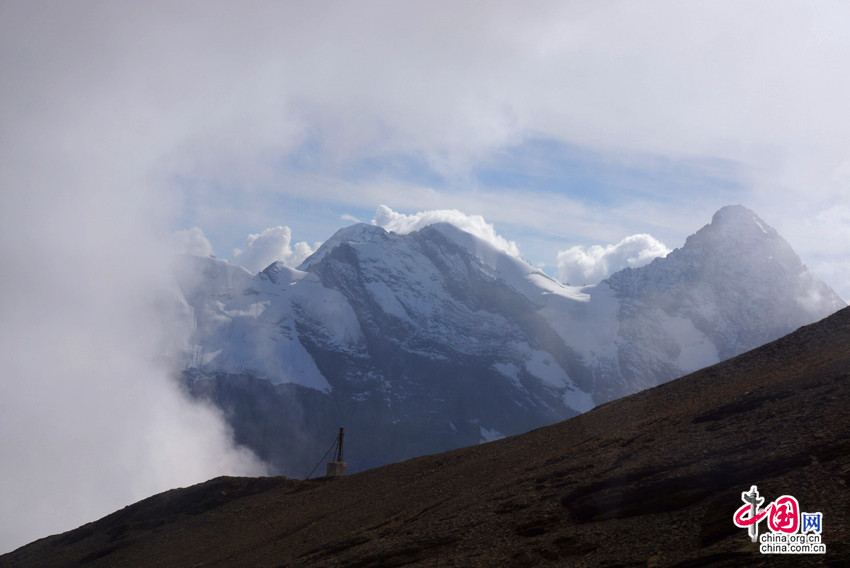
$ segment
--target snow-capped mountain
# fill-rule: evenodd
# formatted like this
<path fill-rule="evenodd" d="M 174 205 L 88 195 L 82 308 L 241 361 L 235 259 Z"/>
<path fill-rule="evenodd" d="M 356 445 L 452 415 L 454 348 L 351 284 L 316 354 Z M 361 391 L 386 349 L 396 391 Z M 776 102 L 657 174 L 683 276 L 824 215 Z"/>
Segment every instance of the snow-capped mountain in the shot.
<path fill-rule="evenodd" d="M 819 320 L 846 305 L 835 292 L 811 273 L 785 240 L 753 212 L 741 206 L 727 206 L 717 212 L 710 223 L 688 238 L 684 246 L 644 267 L 619 271 L 590 294 L 613 293 L 618 302 L 618 332 L 607 353 L 594 359 L 594 394 L 600 401 L 632 393 L 731 357 L 778 338 L 803 325 Z"/>
<path fill-rule="evenodd" d="M 788 244 L 750 210 L 737 206 L 723 208 L 679 250 L 642 268 L 623 270 L 597 286 L 573 287 L 558 283 L 536 268 L 449 224 L 438 223 L 406 235 L 362 223 L 340 230 L 296 270 L 275 263 L 256 275 L 214 258 L 188 258 L 179 282 L 188 325 L 193 329 L 183 364 L 193 392 L 217 402 L 225 411 L 239 438 L 287 475 L 304 476 L 341 424 L 348 428 L 349 461 L 353 470 L 515 434 L 584 412 L 596 404 L 655 385 L 765 343 L 837 310 L 845 304 L 803 266 Z"/>

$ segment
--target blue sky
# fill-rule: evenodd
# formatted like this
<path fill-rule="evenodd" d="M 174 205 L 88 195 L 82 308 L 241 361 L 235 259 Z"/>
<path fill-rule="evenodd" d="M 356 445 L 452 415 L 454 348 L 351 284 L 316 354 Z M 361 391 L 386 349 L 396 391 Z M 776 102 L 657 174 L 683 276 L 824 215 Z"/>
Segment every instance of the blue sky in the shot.
<path fill-rule="evenodd" d="M 520 5 L 514 2 L 337 2 L 252 4 L 164 2 L 150 11 L 98 1 L 75 7 L 3 4 L 4 22 L 12 22 L 2 41 L 7 89 L 2 93 L 9 165 L 31 164 L 19 176 L 7 167 L 7 196 L 34 183 L 30 172 L 37 169 L 43 185 L 77 192 L 79 203 L 127 200 L 158 235 L 195 228 L 202 230 L 216 256 L 233 260 L 250 236 L 281 225 L 291 229 L 291 241 L 315 245 L 355 218 L 369 222 L 379 204 L 407 214 L 445 208 L 485 217 L 506 238 L 516 241 L 524 258 L 555 275 L 557 253 L 572 246 L 612 245 L 633 234 L 649 234 L 673 249 L 725 204 L 747 205 L 780 231 L 810 267 L 845 297 L 850 297 L 850 122 L 847 111 L 850 7 L 842 2 L 654 2 L 650 7 L 616 0 L 587 3 L 541 1 Z M 60 159 L 88 169 L 84 174 L 45 163 L 44 140 L 55 145 Z"/>
<path fill-rule="evenodd" d="M 570 246 L 611 245 L 632 234 L 647 233 L 673 248 L 706 223 L 720 206 L 737 202 L 752 208 L 786 237 L 807 263 L 845 297 L 850 296 L 848 175 L 847 114 L 844 108 L 850 85 L 843 67 L 850 50 L 843 28 L 850 15 L 843 3 L 757 2 L 658 2 L 648 8 L 618 1 L 578 4 L 543 1 L 521 6 L 514 3 L 329 3 L 310 7 L 288 4 L 243 10 L 223 3 L 199 14 L 186 5 L 118 24 L 119 32 L 108 38 L 118 48 L 99 74 L 102 90 L 141 116 L 157 117 L 134 144 L 150 152 L 144 165 L 158 176 L 150 194 L 165 190 L 175 197 L 167 225 L 174 230 L 200 227 L 218 256 L 231 259 L 249 235 L 280 225 L 291 228 L 293 242 L 317 243 L 354 218 L 368 222 L 381 203 L 406 214 L 433 209 L 454 209 L 484 216 L 530 260 L 553 273 L 557 253 Z M 153 35 L 159 43 L 142 42 Z"/>
<path fill-rule="evenodd" d="M 636 233 L 650 233 L 673 248 L 711 219 L 712 212 L 747 195 L 740 165 L 728 160 L 709 157 L 672 159 L 661 156 L 608 153 L 581 148 L 553 139 L 530 138 L 519 144 L 493 150 L 462 171 L 441 171 L 417 153 L 372 156 L 330 164 L 318 139 L 310 139 L 273 165 L 273 180 L 252 188 L 189 177 L 175 178 L 175 183 L 187 201 L 173 227 L 210 227 L 204 233 L 219 256 L 233 259 L 232 250 L 243 246 L 246 235 L 283 223 L 292 230 L 293 239 L 314 245 L 355 220 L 370 222 L 378 205 L 387 205 L 409 215 L 428 209 L 458 209 L 470 215 L 483 215 L 504 237 L 517 243 L 524 258 L 557 277 L 556 253 L 575 245 L 588 246 L 610 244 Z M 671 220 L 663 217 L 663 210 L 692 213 L 685 220 Z M 645 217 L 626 211 L 637 203 L 654 213 Z M 397 193 L 422 194 L 421 205 L 411 206 L 410 199 Z M 565 209 L 533 210 L 550 203 L 561 203 Z M 353 188 L 349 195 L 339 195 L 339 187 Z M 359 194 L 373 191 L 371 199 L 360 199 Z M 521 208 L 501 206 L 519 201 Z M 315 188 L 304 192 L 301 183 Z"/>

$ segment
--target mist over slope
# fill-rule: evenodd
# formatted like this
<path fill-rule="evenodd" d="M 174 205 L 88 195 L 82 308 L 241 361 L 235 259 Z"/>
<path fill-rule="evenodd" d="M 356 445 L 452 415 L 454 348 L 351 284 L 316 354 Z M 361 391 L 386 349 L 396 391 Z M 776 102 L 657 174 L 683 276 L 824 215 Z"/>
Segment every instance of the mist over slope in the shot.
<path fill-rule="evenodd" d="M 275 262 L 257 275 L 213 258 L 186 258 L 180 284 L 187 324 L 193 331 L 185 352 L 185 375 L 195 396 L 213 401 L 225 411 L 238 438 L 285 475 L 304 477 L 341 424 L 351 430 L 350 466 L 354 470 L 516 434 L 577 415 L 599 404 L 661 383 L 751 349 L 844 307 L 840 298 L 807 270 L 785 240 L 749 209 L 732 205 L 721 210 L 680 248 L 640 269 L 626 269 L 595 286 L 567 286 L 489 243 L 448 223 L 431 224 L 402 235 L 363 223 L 339 230 L 296 270 Z"/>

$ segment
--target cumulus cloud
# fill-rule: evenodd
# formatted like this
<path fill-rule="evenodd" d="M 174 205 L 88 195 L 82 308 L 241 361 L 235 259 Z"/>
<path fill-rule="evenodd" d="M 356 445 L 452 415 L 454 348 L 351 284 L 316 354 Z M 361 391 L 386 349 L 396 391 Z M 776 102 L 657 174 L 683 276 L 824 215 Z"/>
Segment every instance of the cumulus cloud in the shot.
<path fill-rule="evenodd" d="M 116 154 L 159 152 L 158 179 L 202 181 L 188 190 L 197 209 L 191 222 L 212 234 L 214 224 L 231 222 L 234 209 L 243 208 L 242 235 L 256 222 L 244 188 L 275 194 L 274 203 L 307 200 L 337 207 L 366 207 L 388 202 L 412 211 L 424 206 L 472 210 L 467 204 L 488 195 L 480 210 L 488 219 L 561 235 L 557 219 L 525 204 L 553 200 L 571 192 L 523 190 L 523 203 L 516 207 L 516 195 L 473 184 L 416 188 L 426 196 L 413 204 L 399 201 L 397 185 L 369 179 L 375 170 L 396 182 L 414 179 L 405 163 L 462 180 L 483 161 L 537 137 L 599 154 L 604 164 L 624 160 L 664 169 L 682 157 L 733 164 L 733 183 L 742 182 L 750 195 L 711 200 L 712 192 L 696 190 L 683 201 L 662 186 L 647 204 L 644 193 L 622 191 L 615 201 L 627 234 L 650 231 L 668 241 L 688 235 L 680 219 L 701 219 L 726 202 L 746 201 L 781 228 L 846 201 L 847 187 L 831 177 L 836 167 L 848 159 L 844 115 L 850 92 L 850 75 L 844 72 L 850 46 L 843 24 L 850 16 L 849 3 L 691 2 L 658 1 L 651 7 L 621 2 L 569 3 L 543 0 L 529 5 L 505 2 L 250 3 L 250 9 L 225 3 L 199 11 L 193 4 L 153 1 L 147 11 L 126 3 L 3 3 L 0 52 L 17 54 L 4 69 L 5 82 L 23 89 L 4 92 L 4 107 L 26 100 L 42 109 L 46 124 L 70 108 L 84 108 L 84 119 L 63 135 L 66 145 L 105 144 Z M 577 239 L 611 242 L 602 232 L 612 204 L 583 200 L 581 192 L 571 195 L 594 214 L 564 221 Z M 663 228 L 647 227 L 640 213 L 628 213 L 657 203 Z M 85 136 L 108 121 L 134 138 Z M 833 226 L 820 226 L 821 241 L 831 248 Z M 351 172 L 364 183 L 351 190 L 342 177 Z M 318 192 L 305 172 L 327 177 Z"/>
<path fill-rule="evenodd" d="M 468 215 L 456 210 L 438 210 L 424 211 L 409 215 L 399 213 L 384 205 L 379 205 L 371 223 L 390 231 L 403 234 L 415 231 L 432 224 L 442 222 L 449 223 L 491 244 L 496 248 L 519 258 L 520 254 L 517 244 L 497 234 L 493 225 L 486 222 L 481 215 Z"/>
<path fill-rule="evenodd" d="M 212 255 L 213 251 L 212 245 L 206 237 L 201 229 L 196 227 L 190 229 L 178 231 L 171 234 L 170 239 L 170 243 L 173 250 L 179 254 L 184 254 L 205 257 Z"/>
<path fill-rule="evenodd" d="M 291 245 L 291 229 L 286 226 L 276 226 L 265 230 L 258 234 L 252 234 L 247 238 L 244 250 L 235 249 L 233 254 L 235 263 L 240 265 L 254 273 L 261 271 L 274 262 L 279 261 L 290 267 L 297 267 L 309 256 L 313 253 L 313 249 L 304 241 Z"/>
<path fill-rule="evenodd" d="M 588 248 L 577 246 L 559 252 L 557 256 L 558 275 L 561 281 L 575 285 L 590 284 L 597 283 L 623 268 L 636 268 L 647 264 L 656 258 L 665 256 L 671 252 L 664 244 L 648 234 L 637 234 L 625 238 L 616 244 L 603 246 L 595 245 Z"/>

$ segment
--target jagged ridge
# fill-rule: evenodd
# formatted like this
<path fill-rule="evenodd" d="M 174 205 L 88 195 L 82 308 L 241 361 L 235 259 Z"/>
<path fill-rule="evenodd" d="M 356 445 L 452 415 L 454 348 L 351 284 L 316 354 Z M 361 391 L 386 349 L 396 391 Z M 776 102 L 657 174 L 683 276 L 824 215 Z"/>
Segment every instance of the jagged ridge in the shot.
<path fill-rule="evenodd" d="M 342 229 L 296 270 L 276 263 L 254 277 L 213 259 L 192 259 L 202 283 L 184 277 L 182 284 L 195 332 L 185 367 L 195 393 L 212 399 L 226 410 L 239 438 L 288 475 L 303 476 L 309 471 L 312 453 L 342 424 L 361 432 L 362 447 L 352 446 L 353 470 L 518 433 L 572 416 L 599 403 L 647 388 L 750 349 L 823 317 L 843 306 L 843 302 L 807 270 L 784 240 L 752 212 L 738 205 L 718 210 L 711 223 L 687 239 L 683 247 L 643 268 L 623 270 L 597 286 L 578 288 L 557 283 L 537 269 L 448 224 L 435 224 L 404 236 L 363 224 Z"/>

